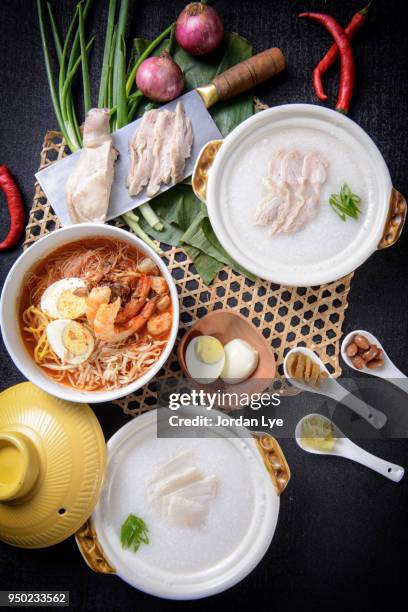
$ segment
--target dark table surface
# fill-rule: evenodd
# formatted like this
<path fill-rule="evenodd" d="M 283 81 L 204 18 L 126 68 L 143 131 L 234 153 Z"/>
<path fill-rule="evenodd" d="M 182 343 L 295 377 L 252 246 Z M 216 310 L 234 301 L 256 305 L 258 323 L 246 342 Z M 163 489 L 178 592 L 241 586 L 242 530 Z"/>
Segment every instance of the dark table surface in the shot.
<path fill-rule="evenodd" d="M 379 609 L 382 599 L 404 593 L 406 586 L 406 572 L 408 479 L 397 485 L 354 463 L 334 459 L 320 460 L 300 452 L 292 439 L 281 442 L 293 472 L 292 480 L 282 499 L 278 526 L 271 546 L 261 563 L 242 583 L 211 601 L 220 606 L 285 610 L 318 610 L 348 604 L 350 609 Z M 56 127 L 46 82 L 34 0 L 2 0 L 0 7 L 1 34 L 0 39 L 1 76 L 0 81 L 0 162 L 8 165 L 15 174 L 29 210 L 43 134 Z M 404 0 L 375 0 L 369 20 L 354 44 L 358 70 L 356 91 L 350 116 L 368 132 L 383 153 L 396 188 L 408 194 L 407 157 L 408 84 L 407 71 L 408 42 Z M 295 19 L 300 10 L 327 11 L 345 25 L 356 10 L 361 8 L 365 0 L 313 0 L 303 1 L 267 0 L 247 1 L 219 0 L 217 6 L 228 30 L 236 31 L 253 42 L 256 52 L 271 46 L 281 46 L 289 64 L 285 74 L 259 88 L 258 95 L 270 105 L 297 102 L 315 103 L 309 72 L 328 47 L 329 38 L 321 27 Z M 15 549 L 0 543 L 0 589 L 70 589 L 72 606 L 78 609 L 205 609 L 210 601 L 179 603 L 158 600 L 133 589 L 117 578 L 95 575 L 84 564 L 72 539 L 50 549 L 35 551 Z M 392 249 L 376 253 L 354 274 L 344 332 L 359 328 L 375 331 L 401 369 L 407 364 L 408 283 L 407 274 L 408 239 L 407 231 Z M 135 2 L 129 27 L 129 35 L 151 37 L 163 30 L 184 6 L 183 0 L 169 2 L 153 0 Z M 408 443 L 404 440 L 365 440 L 364 448 L 403 466 L 408 464 Z M 96 0 L 92 30 L 98 34 L 92 60 L 92 76 L 99 75 L 107 1 Z M 95 409 L 107 437 L 128 420 L 116 406 L 105 406 Z M 1 389 L 23 380 L 1 342 Z M 65 30 L 75 4 L 73 0 L 53 0 L 60 26 Z M 22 248 L 0 255 L 1 283 Z M 332 72 L 328 81 L 332 102 L 336 97 L 337 71 Z M 5 235 L 7 224 L 4 201 L 0 195 L 1 235 Z"/>

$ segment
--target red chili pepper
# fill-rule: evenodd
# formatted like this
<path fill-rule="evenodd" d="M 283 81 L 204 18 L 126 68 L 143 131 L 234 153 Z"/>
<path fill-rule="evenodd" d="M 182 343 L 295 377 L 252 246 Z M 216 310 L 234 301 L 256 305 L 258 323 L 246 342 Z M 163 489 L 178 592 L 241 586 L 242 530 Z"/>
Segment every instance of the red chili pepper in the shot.
<path fill-rule="evenodd" d="M 339 93 L 336 106 L 337 111 L 347 114 L 353 91 L 355 75 L 355 68 L 353 52 L 345 32 L 335 19 L 326 14 L 316 13 L 302 13 L 298 15 L 301 18 L 307 18 L 316 21 L 325 27 L 333 37 L 338 47 L 340 55 L 340 76 Z"/>
<path fill-rule="evenodd" d="M 339 51 L 336 43 L 334 43 L 313 71 L 313 80 L 316 94 L 319 99 L 324 100 L 328 99 L 326 94 L 325 94 L 322 82 L 322 75 L 329 70 L 329 69 L 334 63 L 338 57 Z M 356 13 L 354 15 L 345 30 L 348 40 L 351 41 L 365 22 L 372 0 L 362 9 Z"/>
<path fill-rule="evenodd" d="M 10 228 L 7 236 L 0 244 L 0 251 L 4 251 L 14 246 L 18 241 L 24 231 L 25 221 L 25 213 L 24 204 L 19 189 L 6 165 L 0 165 L 0 187 L 3 191 L 6 197 L 10 216 Z"/>

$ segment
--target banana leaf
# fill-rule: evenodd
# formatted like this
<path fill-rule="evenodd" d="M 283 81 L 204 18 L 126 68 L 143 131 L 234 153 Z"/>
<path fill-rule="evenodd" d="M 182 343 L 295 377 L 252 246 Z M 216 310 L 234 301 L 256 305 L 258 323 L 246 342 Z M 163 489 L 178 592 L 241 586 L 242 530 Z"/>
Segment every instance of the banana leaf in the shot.
<path fill-rule="evenodd" d="M 144 231 L 151 237 L 172 246 L 183 246 L 196 265 L 197 271 L 206 283 L 210 284 L 221 268 L 226 265 L 255 281 L 254 277 L 231 258 L 219 242 L 212 228 L 205 205 L 199 201 L 189 185 L 179 184 L 173 188 L 163 193 L 154 200 L 154 209 L 165 228 L 161 231 L 154 230 L 142 217 L 139 223 Z M 209 269 L 205 268 L 207 262 Z M 214 260 L 220 265 L 215 265 Z"/>

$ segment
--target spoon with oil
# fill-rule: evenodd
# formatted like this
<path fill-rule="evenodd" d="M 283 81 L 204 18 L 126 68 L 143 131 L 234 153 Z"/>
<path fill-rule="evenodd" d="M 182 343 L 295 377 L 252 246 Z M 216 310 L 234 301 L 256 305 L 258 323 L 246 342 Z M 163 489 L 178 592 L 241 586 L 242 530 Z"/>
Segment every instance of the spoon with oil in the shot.
<path fill-rule="evenodd" d="M 284 373 L 286 378 L 295 386 L 301 390 L 318 394 L 329 397 L 346 406 L 365 420 L 376 429 L 381 429 L 387 421 L 386 415 L 382 412 L 368 405 L 363 401 L 352 394 L 332 377 L 320 358 L 311 350 L 305 347 L 296 347 L 288 352 L 284 360 Z M 321 370 L 327 373 L 327 378 L 321 382 L 320 387 L 316 387 L 293 378 L 289 373 L 287 365 L 291 354 L 300 352 L 304 354 L 320 367 Z"/>
<path fill-rule="evenodd" d="M 357 371 L 366 373 L 387 380 L 407 393 L 408 393 L 408 379 L 406 375 L 397 368 L 390 358 L 377 338 L 370 332 L 362 330 L 356 330 L 346 335 L 341 345 L 341 355 L 345 363 L 351 368 Z M 352 362 L 352 358 L 348 356 L 346 351 L 348 346 L 353 340 L 356 335 L 361 335 L 368 339 L 370 344 L 374 344 L 379 347 L 382 351 L 381 359 L 383 360 L 383 365 L 375 369 L 371 369 L 366 366 L 361 369 L 356 368 Z"/>
<path fill-rule="evenodd" d="M 399 482 L 403 477 L 405 471 L 403 467 L 384 460 L 366 451 L 357 445 L 344 435 L 341 431 L 331 420 L 324 416 L 319 414 L 309 414 L 302 418 L 298 423 L 295 430 L 296 442 L 301 449 L 312 454 L 325 455 L 332 455 L 342 457 L 356 462 L 369 468 L 394 482 Z"/>

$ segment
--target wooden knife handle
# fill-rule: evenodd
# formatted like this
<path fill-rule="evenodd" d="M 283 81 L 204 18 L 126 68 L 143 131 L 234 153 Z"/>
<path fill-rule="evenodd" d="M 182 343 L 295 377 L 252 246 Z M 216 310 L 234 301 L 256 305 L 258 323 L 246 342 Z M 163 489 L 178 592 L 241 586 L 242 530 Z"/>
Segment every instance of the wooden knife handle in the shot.
<path fill-rule="evenodd" d="M 239 94 L 249 90 L 285 69 L 285 59 L 282 51 L 278 48 L 270 48 L 234 66 L 223 73 L 215 77 L 212 82 L 215 86 L 220 100 L 223 101 L 230 99 Z"/>

